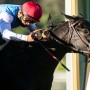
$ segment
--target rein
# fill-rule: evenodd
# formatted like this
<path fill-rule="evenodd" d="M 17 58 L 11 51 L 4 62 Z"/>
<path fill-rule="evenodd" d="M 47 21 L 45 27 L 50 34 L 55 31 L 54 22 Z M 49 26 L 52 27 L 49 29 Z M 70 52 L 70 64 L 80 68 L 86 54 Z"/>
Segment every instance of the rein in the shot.
<path fill-rule="evenodd" d="M 53 59 L 59 63 L 68 71 L 71 71 L 60 61 L 59 60 L 59 59 L 48 50 L 39 40 L 39 39 L 35 38 L 35 34 L 33 32 L 31 36 L 35 41 L 36 42 L 49 54 Z M 40 37 L 41 37 L 41 32 L 40 34 L 41 31 L 41 29 L 38 33 L 37 31 L 37 36 Z M 44 28 L 43 30 L 45 30 Z M 42 39 L 40 39 L 40 40 L 41 40 Z"/>
<path fill-rule="evenodd" d="M 37 40 L 35 40 L 47 53 L 56 61 L 62 65 L 67 71 L 71 71 L 60 61 L 59 60 L 59 59 L 48 50 L 42 43 Z"/>

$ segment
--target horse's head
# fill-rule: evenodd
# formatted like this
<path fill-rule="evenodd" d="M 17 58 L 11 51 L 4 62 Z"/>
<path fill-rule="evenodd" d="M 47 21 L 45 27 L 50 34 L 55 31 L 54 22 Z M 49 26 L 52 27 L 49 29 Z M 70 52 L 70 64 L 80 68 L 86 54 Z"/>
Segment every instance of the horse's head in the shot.
<path fill-rule="evenodd" d="M 83 16 L 79 15 L 81 16 L 71 16 L 64 14 L 63 14 L 68 20 L 69 21 L 64 21 L 62 24 L 62 22 L 56 26 L 57 25 L 54 25 L 50 15 L 49 14 L 48 23 L 47 29 L 48 27 L 46 34 L 46 36 L 49 36 L 49 38 L 53 37 L 53 39 L 54 39 L 61 44 L 62 44 L 72 49 L 72 51 L 81 52 L 89 51 L 90 47 L 89 49 L 90 34 L 90 22 L 86 20 Z"/>
<path fill-rule="evenodd" d="M 69 18 L 69 21 L 75 28 L 77 30 L 84 35 L 88 42 L 90 41 L 90 22 L 86 20 L 85 19 L 82 15 L 78 16 L 72 16 L 66 15 L 62 13 L 68 20 Z"/>

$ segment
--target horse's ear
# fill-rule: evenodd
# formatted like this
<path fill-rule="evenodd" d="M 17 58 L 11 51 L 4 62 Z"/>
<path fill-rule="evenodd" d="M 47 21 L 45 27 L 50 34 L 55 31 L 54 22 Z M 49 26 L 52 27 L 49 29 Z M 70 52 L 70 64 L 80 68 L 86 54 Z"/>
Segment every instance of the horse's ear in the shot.
<path fill-rule="evenodd" d="M 77 20 L 84 19 L 83 15 L 78 16 L 74 16 L 73 14 L 73 16 L 67 15 L 63 13 L 60 13 L 63 15 L 68 19 L 71 21 L 76 21 Z"/>
<path fill-rule="evenodd" d="M 49 14 L 48 19 L 48 25 L 52 25 L 53 24 L 51 14 Z"/>
<path fill-rule="evenodd" d="M 50 21 L 52 17 L 51 18 L 51 14 L 49 14 L 48 19 L 48 21 Z"/>
<path fill-rule="evenodd" d="M 75 19 L 73 16 L 67 15 L 63 13 L 60 13 L 65 16 L 65 18 L 69 19 L 71 21 Z"/>
<path fill-rule="evenodd" d="M 52 19 L 51 14 L 49 14 L 48 19 L 48 25 L 49 27 L 53 27 L 54 25 Z"/>

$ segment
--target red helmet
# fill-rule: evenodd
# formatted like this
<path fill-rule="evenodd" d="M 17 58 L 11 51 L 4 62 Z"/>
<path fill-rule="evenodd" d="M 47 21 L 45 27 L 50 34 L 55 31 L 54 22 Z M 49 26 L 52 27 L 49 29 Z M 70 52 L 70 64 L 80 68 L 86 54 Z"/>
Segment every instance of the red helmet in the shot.
<path fill-rule="evenodd" d="M 27 15 L 28 15 L 34 19 L 38 22 L 41 21 L 39 19 L 41 18 L 42 14 L 42 9 L 40 5 L 36 2 L 27 2 L 23 4 L 21 10 L 22 8 L 22 12 Z"/>

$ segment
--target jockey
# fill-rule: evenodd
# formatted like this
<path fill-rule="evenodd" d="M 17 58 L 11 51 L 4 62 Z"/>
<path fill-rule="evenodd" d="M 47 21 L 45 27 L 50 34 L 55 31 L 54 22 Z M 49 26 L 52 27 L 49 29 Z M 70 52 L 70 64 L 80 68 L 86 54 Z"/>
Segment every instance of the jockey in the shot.
<path fill-rule="evenodd" d="M 42 15 L 42 9 L 40 5 L 36 2 L 30 2 L 32 1 L 28 2 L 27 2 L 22 5 L 5 4 L 1 4 L 0 7 L 0 37 L 3 39 L 1 40 L 0 41 L 1 46 L 0 44 L 0 50 L 11 40 L 18 41 L 22 41 L 31 42 L 35 40 L 32 38 L 32 33 L 31 33 L 28 35 L 18 34 L 12 31 L 12 29 L 18 27 L 18 26 L 27 27 L 29 28 L 30 32 L 36 32 L 40 29 L 37 29 L 37 25 L 36 27 L 35 23 L 40 22 L 40 19 Z M 38 38 L 37 36 L 34 37 Z"/>

